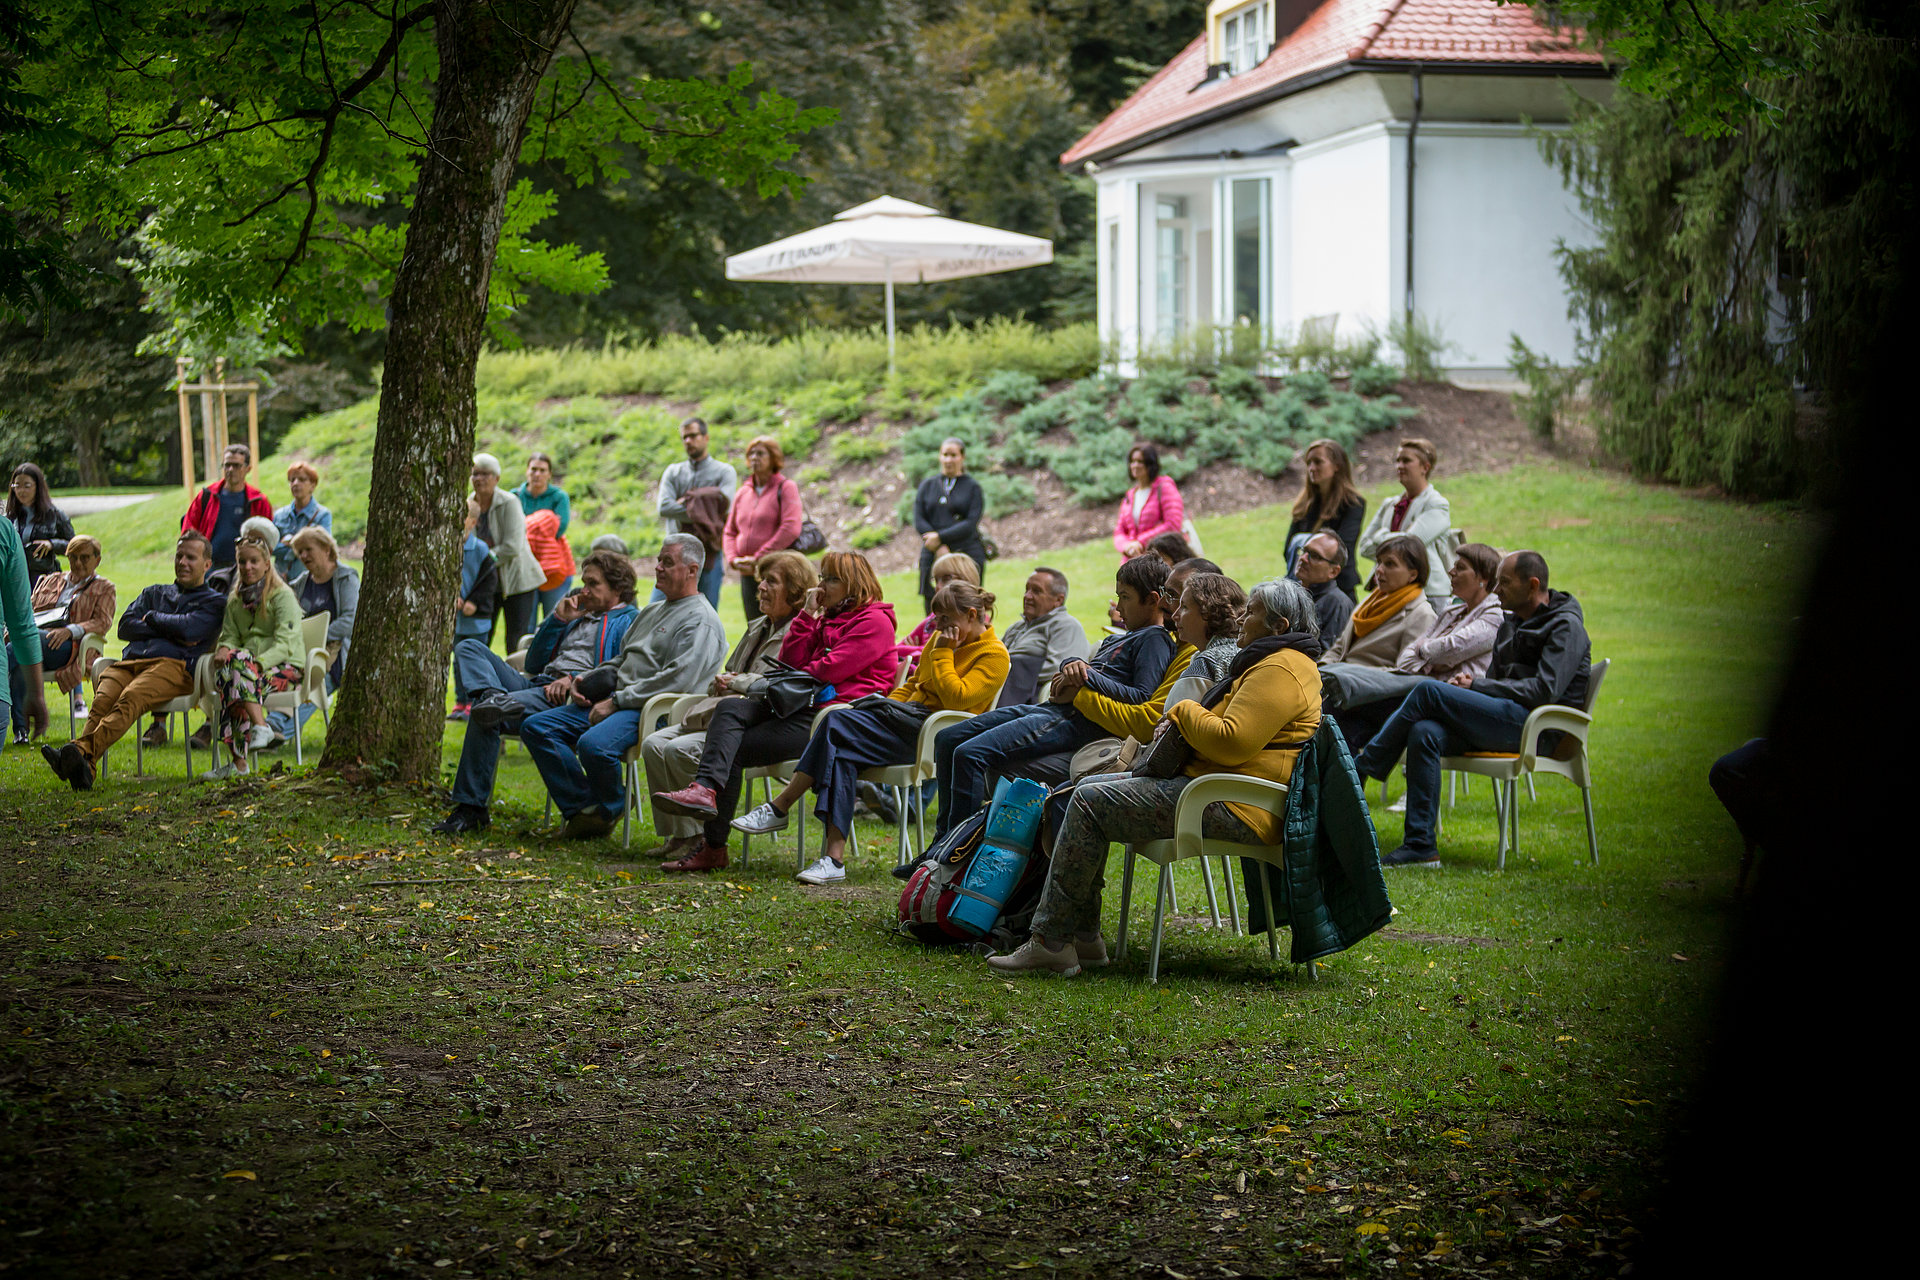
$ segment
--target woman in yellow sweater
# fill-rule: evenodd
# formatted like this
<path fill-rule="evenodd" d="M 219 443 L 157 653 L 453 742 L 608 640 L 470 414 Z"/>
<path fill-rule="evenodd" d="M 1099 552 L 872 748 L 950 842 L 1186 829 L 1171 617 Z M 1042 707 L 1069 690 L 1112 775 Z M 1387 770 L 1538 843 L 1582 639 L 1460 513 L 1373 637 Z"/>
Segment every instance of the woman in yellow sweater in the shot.
<path fill-rule="evenodd" d="M 245 522 L 237 540 L 234 580 L 211 665 L 221 710 L 221 736 L 229 748 L 230 762 L 202 773 L 202 779 L 215 780 L 249 772 L 248 755 L 268 745 L 274 735 L 266 723 L 262 699 L 267 693 L 284 691 L 301 680 L 302 614 L 298 598 L 273 568 L 272 555 L 280 534 L 270 522 L 256 517 Z"/>
<path fill-rule="evenodd" d="M 1288 578 L 1262 582 L 1250 590 L 1237 653 L 1225 676 L 1198 701 L 1181 701 L 1168 708 L 1161 733 L 1177 731 L 1193 751 L 1181 775 L 1162 779 L 1125 775 L 1110 781 L 1084 780 L 1074 791 L 1052 851 L 1046 884 L 1034 915 L 1030 940 L 1009 954 L 988 958 L 990 966 L 1008 971 L 1037 970 L 1068 976 L 1108 961 L 1099 923 L 1103 872 L 1111 843 L 1171 838 L 1179 795 L 1193 778 L 1223 771 L 1286 783 L 1300 747 L 1316 733 L 1321 715 L 1317 609 L 1303 587 Z M 1205 838 L 1250 844 L 1279 844 L 1282 835 L 1280 818 L 1256 806 L 1215 803 L 1203 811 L 1202 832 Z"/>
<path fill-rule="evenodd" d="M 819 885 L 845 880 L 844 853 L 857 791 L 857 776 L 863 769 L 911 762 L 917 754 L 921 723 L 936 710 L 961 710 L 975 715 L 990 709 L 1011 667 L 1007 650 L 990 625 L 995 596 L 964 580 L 954 580 L 939 589 L 931 603 L 939 628 L 922 653 L 913 676 L 887 696 L 872 695 L 828 716 L 810 739 L 791 781 L 778 796 L 731 823 L 735 828 L 755 835 L 785 828 L 788 811 L 809 788 L 815 792 L 815 810 L 826 829 L 823 855 L 797 877 L 803 883 Z"/>

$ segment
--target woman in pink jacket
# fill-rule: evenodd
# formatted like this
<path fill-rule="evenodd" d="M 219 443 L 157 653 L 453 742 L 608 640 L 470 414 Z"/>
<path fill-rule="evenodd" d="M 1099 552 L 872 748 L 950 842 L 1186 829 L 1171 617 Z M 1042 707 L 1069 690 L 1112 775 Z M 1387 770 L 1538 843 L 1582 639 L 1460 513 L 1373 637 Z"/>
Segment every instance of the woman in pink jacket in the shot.
<path fill-rule="evenodd" d="M 750 623 L 760 616 L 755 566 L 759 557 L 792 546 L 802 528 L 803 508 L 796 484 L 782 474 L 785 456 L 779 442 L 765 435 L 750 442 L 746 452 L 751 475 L 733 496 L 722 535 L 722 551 L 728 566 L 741 573 L 742 598 L 746 617 Z"/>
<path fill-rule="evenodd" d="M 790 623 L 779 659 L 831 687 L 831 699 L 824 690 L 819 701 L 850 702 L 868 694 L 886 695 L 894 686 L 898 663 L 894 655 L 897 624 L 892 607 L 882 599 L 878 580 L 865 556 L 855 552 L 828 552 L 820 559 L 820 585 L 810 590 Z M 796 758 L 806 746 L 818 704 L 803 707 L 784 717 L 775 715 L 764 696 L 722 697 L 710 720 L 694 782 L 676 792 L 654 793 L 655 806 L 663 811 L 705 820 L 708 830 L 724 833 L 737 808 L 743 770 Z M 724 867 L 724 835 L 717 845 L 711 833 L 706 842 L 718 856 L 716 865 Z"/>
<path fill-rule="evenodd" d="M 1161 474 L 1157 450 L 1150 444 L 1143 443 L 1135 445 L 1129 454 L 1128 469 L 1133 485 L 1123 497 L 1112 541 L 1124 560 L 1146 553 L 1146 545 L 1155 537 L 1164 533 L 1181 534 L 1185 517 L 1182 497 L 1172 479 Z"/>

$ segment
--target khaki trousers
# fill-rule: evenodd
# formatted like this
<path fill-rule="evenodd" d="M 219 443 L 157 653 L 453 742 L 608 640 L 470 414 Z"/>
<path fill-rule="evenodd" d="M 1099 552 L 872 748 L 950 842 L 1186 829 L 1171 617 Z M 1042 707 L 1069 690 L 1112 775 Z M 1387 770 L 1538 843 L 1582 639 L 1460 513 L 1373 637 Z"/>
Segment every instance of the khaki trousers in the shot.
<path fill-rule="evenodd" d="M 193 672 L 182 660 L 161 657 L 116 661 L 102 675 L 90 707 L 85 731 L 77 741 L 78 749 L 92 762 L 98 762 L 110 747 L 150 709 L 193 692 Z"/>

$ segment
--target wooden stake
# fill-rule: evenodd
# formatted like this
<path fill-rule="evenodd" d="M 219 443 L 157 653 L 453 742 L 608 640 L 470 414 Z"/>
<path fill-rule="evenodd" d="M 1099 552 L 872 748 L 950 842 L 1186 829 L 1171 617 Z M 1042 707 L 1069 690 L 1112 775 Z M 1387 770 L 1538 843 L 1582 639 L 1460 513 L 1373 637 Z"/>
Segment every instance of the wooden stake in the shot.
<path fill-rule="evenodd" d="M 186 388 L 187 380 L 186 372 L 188 362 L 185 356 L 176 356 L 176 363 L 181 450 L 182 480 L 184 490 L 190 500 L 195 488 L 191 410 Z"/>
<path fill-rule="evenodd" d="M 260 458 L 259 427 L 258 420 L 258 393 L 254 384 L 246 384 L 247 390 L 248 441 L 253 464 L 258 465 Z"/>

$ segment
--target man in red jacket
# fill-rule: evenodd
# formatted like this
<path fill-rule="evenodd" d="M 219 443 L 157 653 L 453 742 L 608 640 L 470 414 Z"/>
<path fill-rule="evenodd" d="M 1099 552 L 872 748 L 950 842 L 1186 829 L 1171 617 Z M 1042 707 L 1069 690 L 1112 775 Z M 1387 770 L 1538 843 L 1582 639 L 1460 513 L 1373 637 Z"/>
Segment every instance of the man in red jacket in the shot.
<path fill-rule="evenodd" d="M 216 569 L 234 564 L 237 537 L 243 522 L 253 515 L 272 520 L 272 505 L 263 493 L 245 482 L 252 462 L 249 446 L 232 443 L 224 453 L 222 478 L 206 486 L 194 496 L 182 521 L 182 530 L 192 529 L 206 537 L 211 545 L 213 563 Z"/>

